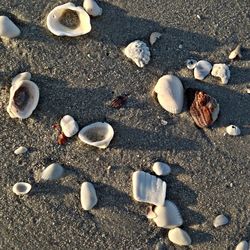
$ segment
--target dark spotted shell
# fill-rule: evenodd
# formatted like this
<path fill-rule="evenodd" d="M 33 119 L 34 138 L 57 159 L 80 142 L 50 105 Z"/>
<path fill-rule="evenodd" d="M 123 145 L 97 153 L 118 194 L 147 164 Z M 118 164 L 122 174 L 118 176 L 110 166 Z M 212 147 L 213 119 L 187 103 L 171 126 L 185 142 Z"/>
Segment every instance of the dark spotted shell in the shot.
<path fill-rule="evenodd" d="M 118 109 L 120 109 L 126 102 L 128 98 L 128 95 L 119 95 L 121 96 L 117 96 L 113 101 L 112 99 L 111 106 L 112 107 Z"/>

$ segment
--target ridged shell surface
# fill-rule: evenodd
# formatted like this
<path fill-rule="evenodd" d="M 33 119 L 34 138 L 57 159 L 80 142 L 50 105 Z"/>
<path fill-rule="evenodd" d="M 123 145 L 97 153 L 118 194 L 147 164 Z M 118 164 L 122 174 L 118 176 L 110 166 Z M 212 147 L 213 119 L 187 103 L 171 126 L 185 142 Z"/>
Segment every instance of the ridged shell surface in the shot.
<path fill-rule="evenodd" d="M 80 197 L 81 204 L 84 210 L 89 210 L 93 208 L 97 203 L 97 198 L 95 189 L 92 183 L 88 182 L 83 182 L 81 186 Z"/>
<path fill-rule="evenodd" d="M 46 181 L 47 180 L 51 180 L 60 179 L 58 178 L 62 177 L 63 173 L 64 173 L 64 169 L 61 165 L 56 163 L 53 163 L 48 166 L 48 167 L 44 169 L 41 175 L 41 179 Z"/>
<path fill-rule="evenodd" d="M 191 245 L 191 239 L 189 235 L 188 236 L 187 232 L 179 228 L 176 228 L 169 230 L 168 235 L 168 239 L 175 244 L 179 245 L 180 246 L 186 246 Z"/>
<path fill-rule="evenodd" d="M 0 37 L 12 38 L 16 37 L 20 35 L 20 29 L 6 16 L 0 16 Z"/>

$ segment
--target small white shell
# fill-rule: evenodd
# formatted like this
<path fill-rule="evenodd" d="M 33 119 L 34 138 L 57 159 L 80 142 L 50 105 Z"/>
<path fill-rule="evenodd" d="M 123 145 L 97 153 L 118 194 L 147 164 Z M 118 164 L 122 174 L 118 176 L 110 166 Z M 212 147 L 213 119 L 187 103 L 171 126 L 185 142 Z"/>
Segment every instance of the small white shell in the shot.
<path fill-rule="evenodd" d="M 214 219 L 213 224 L 215 228 L 216 226 L 216 228 L 220 226 L 225 225 L 229 222 L 228 218 L 226 217 L 222 214 L 220 215 L 219 215 Z"/>
<path fill-rule="evenodd" d="M 89 210 L 93 208 L 96 204 L 97 202 L 97 198 L 95 189 L 92 183 L 88 182 L 83 182 L 81 186 L 80 198 L 81 204 L 84 210 Z"/>
<path fill-rule="evenodd" d="M 13 78 L 12 81 L 11 85 L 13 86 L 13 85 L 22 80 L 30 80 L 31 78 L 31 74 L 28 72 L 22 72 L 24 73 L 20 73 Z"/>
<path fill-rule="evenodd" d="M 141 68 L 148 64 L 150 60 L 150 51 L 146 44 L 146 43 L 143 42 L 139 40 L 137 40 L 132 42 L 123 50 L 123 51 L 126 56 L 130 59 L 135 62 L 137 66 Z"/>
<path fill-rule="evenodd" d="M 20 35 L 20 30 L 8 17 L 4 16 L 0 16 L 0 37 L 12 38 L 16 37 Z"/>
<path fill-rule="evenodd" d="M 245 241 L 241 241 L 236 247 L 235 250 L 249 250 L 249 246 L 248 242 L 244 240 Z"/>
<path fill-rule="evenodd" d="M 14 153 L 17 155 L 26 153 L 28 149 L 25 147 L 21 146 L 15 150 Z"/>
<path fill-rule="evenodd" d="M 56 7 L 48 14 L 47 19 L 47 26 L 50 31 L 51 32 L 55 35 L 60 36 L 68 36 L 73 37 L 83 35 L 90 32 L 91 30 L 90 18 L 89 16 L 82 7 L 77 7 L 72 3 L 67 3 Z M 60 22 L 60 20 L 63 16 L 66 10 L 70 10 L 75 12 L 78 16 L 80 24 L 75 28 L 71 28 L 64 25 Z"/>
<path fill-rule="evenodd" d="M 229 59 L 233 59 L 232 60 L 236 58 L 237 57 L 241 58 L 242 57 L 241 52 L 241 45 L 240 44 L 230 53 L 229 58 Z"/>
<path fill-rule="evenodd" d="M 32 187 L 29 183 L 21 182 L 17 182 L 13 187 L 13 189 L 12 189 L 15 194 L 18 195 L 23 195 L 29 193 Z"/>
<path fill-rule="evenodd" d="M 233 136 L 237 136 L 241 134 L 241 132 L 239 128 L 237 126 L 233 125 L 228 125 L 230 126 L 226 127 L 226 131 L 229 135 Z"/>
<path fill-rule="evenodd" d="M 71 137 L 75 135 L 79 130 L 79 127 L 77 123 L 72 116 L 68 115 L 66 115 L 61 119 L 60 124 L 62 131 L 66 137 Z"/>
<path fill-rule="evenodd" d="M 41 175 L 41 180 L 47 181 L 48 180 L 53 180 L 58 179 L 62 176 L 64 172 L 64 168 L 59 164 L 55 163 L 52 164 L 50 164 L 47 168 L 46 167 L 43 171 Z"/>
<path fill-rule="evenodd" d="M 155 93 L 157 93 L 157 97 L 158 101 L 162 107 L 166 110 L 171 113 L 176 114 L 180 113 L 182 109 L 184 100 L 184 91 L 183 86 L 180 80 L 176 76 L 170 75 L 163 75 L 158 81 L 154 89 Z"/>
<path fill-rule="evenodd" d="M 161 179 L 147 173 L 143 171 L 137 171 L 133 173 L 132 179 L 133 191 L 133 195 L 134 199 L 141 202 L 145 202 L 159 206 L 163 206 L 165 202 L 166 192 L 166 186 L 167 188 L 166 182 L 161 180 Z"/>
<path fill-rule="evenodd" d="M 209 74 L 212 68 L 212 66 L 208 61 L 202 60 L 200 61 L 198 61 L 194 69 L 194 75 L 195 79 L 202 80 Z"/>
<path fill-rule="evenodd" d="M 81 129 L 78 135 L 79 139 L 85 143 L 90 145 L 93 146 L 104 149 L 107 148 L 114 135 L 114 131 L 111 125 L 105 122 L 98 122 L 91 124 Z"/>
<path fill-rule="evenodd" d="M 171 171 L 171 169 L 169 165 L 165 163 L 161 162 L 155 162 L 153 165 L 152 169 L 155 173 L 155 174 L 159 176 L 163 176 L 168 175 Z"/>
<path fill-rule="evenodd" d="M 250 94 L 250 87 L 247 87 L 246 90 L 247 93 Z"/>
<path fill-rule="evenodd" d="M 95 0 L 84 0 L 83 7 L 89 15 L 94 16 L 98 16 L 102 15 L 102 8 L 99 7 Z"/>
<path fill-rule="evenodd" d="M 219 64 L 214 64 L 212 70 L 211 75 L 216 76 L 214 77 L 219 77 L 221 79 L 221 83 L 223 84 L 227 84 L 230 78 L 230 72 L 229 68 L 226 64 L 222 64 L 223 63 Z"/>
<path fill-rule="evenodd" d="M 191 240 L 189 236 L 186 231 L 183 230 L 179 228 L 176 228 L 169 230 L 168 235 L 168 239 L 175 244 L 179 245 L 180 246 L 187 246 L 191 244 Z"/>
<path fill-rule="evenodd" d="M 161 33 L 157 32 L 153 32 L 152 34 L 151 32 L 150 39 L 149 40 L 151 45 L 152 45 L 163 35 Z"/>
<path fill-rule="evenodd" d="M 197 61 L 194 59 L 188 59 L 186 62 L 186 64 L 187 68 L 191 70 L 195 68 L 197 64 Z"/>

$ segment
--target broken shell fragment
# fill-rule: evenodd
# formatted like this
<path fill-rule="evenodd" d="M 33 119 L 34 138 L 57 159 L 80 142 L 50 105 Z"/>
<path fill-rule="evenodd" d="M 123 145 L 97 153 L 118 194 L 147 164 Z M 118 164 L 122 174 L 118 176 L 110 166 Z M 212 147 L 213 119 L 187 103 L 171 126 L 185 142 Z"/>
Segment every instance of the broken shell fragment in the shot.
<path fill-rule="evenodd" d="M 158 81 L 153 91 L 157 94 L 157 98 L 160 105 L 166 110 L 171 113 L 176 114 L 180 113 L 182 109 L 183 105 L 184 97 L 184 93 L 183 86 L 180 80 L 176 76 L 172 75 L 163 75 Z"/>
<path fill-rule="evenodd" d="M 72 116 L 68 115 L 66 115 L 61 119 L 60 124 L 63 134 L 67 137 L 71 137 L 75 135 L 79 130 L 79 127 L 77 123 Z"/>
<path fill-rule="evenodd" d="M 155 162 L 153 165 L 152 169 L 155 173 L 155 174 L 159 176 L 163 176 L 168 175 L 171 171 L 171 169 L 169 165 L 165 163 L 161 162 Z"/>
<path fill-rule="evenodd" d="M 161 33 L 157 32 L 153 32 L 152 34 L 151 32 L 150 39 L 149 40 L 151 45 L 152 45 L 162 36 Z"/>
<path fill-rule="evenodd" d="M 220 64 L 214 64 L 212 70 L 211 75 L 217 77 L 219 77 L 221 79 L 221 83 L 223 84 L 227 84 L 230 78 L 230 72 L 229 68 L 226 64 L 222 64 L 222 63 Z"/>
<path fill-rule="evenodd" d="M 230 53 L 229 58 L 230 59 L 232 60 L 238 58 L 242 58 L 241 51 L 241 45 L 240 44 Z"/>
<path fill-rule="evenodd" d="M 235 250 L 249 250 L 249 245 L 247 241 L 244 240 L 242 241 L 236 246 Z"/>
<path fill-rule="evenodd" d="M 0 37 L 12 38 L 16 37 L 20 35 L 20 29 L 6 16 L 0 16 Z"/>
<path fill-rule="evenodd" d="M 194 69 L 194 75 L 195 79 L 202 80 L 209 74 L 212 68 L 212 66 L 208 61 L 202 60 L 200 61 L 198 61 Z"/>
<path fill-rule="evenodd" d="M 95 189 L 92 183 L 88 182 L 83 182 L 81 186 L 80 197 L 81 204 L 83 209 L 85 210 L 89 210 L 93 208 L 97 203 L 97 198 Z"/>
<path fill-rule="evenodd" d="M 64 172 L 64 168 L 59 164 L 55 163 L 53 163 L 48 166 L 48 167 L 44 169 L 41 175 L 41 180 L 47 181 L 48 180 L 53 180 L 58 179 L 62 176 Z"/>
<path fill-rule="evenodd" d="M 228 125 L 230 126 L 226 127 L 226 131 L 229 135 L 233 136 L 237 136 L 241 134 L 241 132 L 239 128 L 235 125 Z"/>
<path fill-rule="evenodd" d="M 191 244 L 191 240 L 189 236 L 186 231 L 183 230 L 179 228 L 176 228 L 169 230 L 168 235 L 168 239 L 175 244 L 179 245 L 180 246 L 187 246 Z"/>
<path fill-rule="evenodd" d="M 24 80 L 30 80 L 31 78 L 31 74 L 28 72 L 22 72 L 24 73 L 20 73 L 13 78 L 12 81 L 11 85 L 13 86 L 13 85 L 19 81 Z"/>
<path fill-rule="evenodd" d="M 143 171 L 138 171 L 134 172 L 132 177 L 133 191 L 133 196 L 135 200 L 142 202 L 146 202 L 155 205 L 160 206 L 164 205 L 165 201 L 166 193 L 166 186 L 167 188 L 166 182 L 162 181 L 161 179 L 147 173 Z"/>
<path fill-rule="evenodd" d="M 216 228 L 220 226 L 222 226 L 228 224 L 229 221 L 227 217 L 226 217 L 222 214 L 220 215 L 219 215 L 214 219 L 213 224 L 215 228 Z"/>
<path fill-rule="evenodd" d="M 188 59 L 186 62 L 186 64 L 187 68 L 191 70 L 195 68 L 197 64 L 197 61 L 193 59 Z"/>
<path fill-rule="evenodd" d="M 104 149 L 107 148 L 114 135 L 114 131 L 111 125 L 105 122 L 98 122 L 91 124 L 81 129 L 78 135 L 79 139 L 85 143 L 90 145 L 93 146 Z"/>
<path fill-rule="evenodd" d="M 28 149 L 25 147 L 21 146 L 15 150 L 14 153 L 17 155 L 26 153 Z"/>
<path fill-rule="evenodd" d="M 60 36 L 68 36 L 73 37 L 83 35 L 90 32 L 91 30 L 90 18 L 89 16 L 82 7 L 77 7 L 72 3 L 67 3 L 56 7 L 48 14 L 47 19 L 47 26 L 50 31 L 51 32 L 55 35 Z M 66 22 L 66 17 L 68 17 L 68 15 L 71 22 L 69 23 Z M 75 20 L 74 24 L 71 20 Z"/>
<path fill-rule="evenodd" d="M 131 42 L 123 51 L 123 53 L 130 59 L 139 67 L 141 68 L 148 64 L 150 60 L 150 51 L 146 44 L 146 43 L 143 42 L 139 40 L 138 40 Z"/>
<path fill-rule="evenodd" d="M 84 0 L 83 7 L 90 16 L 98 16 L 102 15 L 102 8 L 99 7 L 95 0 Z"/>
<path fill-rule="evenodd" d="M 29 183 L 23 182 L 17 182 L 13 187 L 13 189 L 12 189 L 15 194 L 18 195 L 24 195 L 30 192 L 30 191 L 32 187 Z"/>

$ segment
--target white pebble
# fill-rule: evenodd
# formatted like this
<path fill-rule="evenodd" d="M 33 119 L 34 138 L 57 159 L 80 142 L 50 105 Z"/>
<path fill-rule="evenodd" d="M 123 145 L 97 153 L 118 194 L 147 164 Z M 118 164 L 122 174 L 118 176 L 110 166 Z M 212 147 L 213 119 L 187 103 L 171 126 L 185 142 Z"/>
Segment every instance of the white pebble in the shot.
<path fill-rule="evenodd" d="M 92 183 L 88 182 L 83 182 L 81 186 L 80 198 L 81 204 L 84 210 L 89 210 L 93 208 L 96 204 L 97 202 L 97 198 L 95 189 Z"/>
<path fill-rule="evenodd" d="M 169 165 L 165 163 L 161 162 L 156 162 L 154 163 L 152 168 L 156 175 L 160 176 L 164 176 L 169 174 L 171 171 L 171 169 Z"/>
<path fill-rule="evenodd" d="M 14 153 L 17 155 L 26 153 L 28 149 L 25 147 L 21 146 L 15 150 Z"/>
<path fill-rule="evenodd" d="M 60 124 L 62 131 L 66 137 L 71 137 L 75 135 L 79 130 L 79 127 L 77 123 L 72 116 L 68 115 L 66 115 L 61 119 Z"/>

